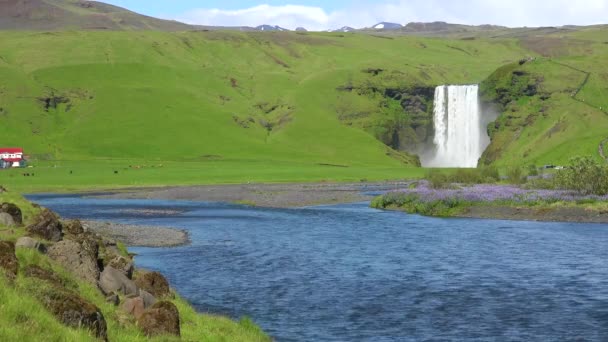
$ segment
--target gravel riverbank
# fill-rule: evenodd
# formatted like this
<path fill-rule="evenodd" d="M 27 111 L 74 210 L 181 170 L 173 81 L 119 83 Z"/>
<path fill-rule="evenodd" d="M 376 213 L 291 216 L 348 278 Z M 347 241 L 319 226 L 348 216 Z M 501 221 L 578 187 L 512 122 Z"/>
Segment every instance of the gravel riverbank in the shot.
<path fill-rule="evenodd" d="M 186 231 L 174 228 L 164 227 L 148 226 L 132 225 L 109 222 L 95 221 L 82 221 L 83 227 L 90 230 L 123 242 L 130 247 L 173 247 L 183 245 L 189 243 L 188 233 Z"/>
<path fill-rule="evenodd" d="M 257 184 L 223 185 L 192 186 L 149 188 L 119 189 L 110 194 L 100 195 L 93 195 L 100 198 L 185 200 L 196 201 L 227 202 L 248 204 L 263 207 L 287 208 L 329 204 L 370 201 L 376 193 L 407 187 L 409 182 L 367 182 L 365 183 L 317 183 L 295 184 Z"/>

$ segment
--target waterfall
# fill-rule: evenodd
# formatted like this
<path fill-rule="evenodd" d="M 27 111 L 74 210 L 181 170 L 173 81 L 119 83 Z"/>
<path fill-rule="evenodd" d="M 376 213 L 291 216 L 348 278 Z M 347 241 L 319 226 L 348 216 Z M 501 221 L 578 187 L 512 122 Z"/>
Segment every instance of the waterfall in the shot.
<path fill-rule="evenodd" d="M 434 140 L 435 150 L 421 158 L 424 167 L 452 167 L 473 168 L 477 166 L 479 158 L 490 142 L 485 129 L 482 125 L 482 119 L 478 97 L 478 85 L 465 85 L 461 86 L 451 85 L 443 85 L 436 88 L 434 102 L 434 123 L 435 131 Z"/>

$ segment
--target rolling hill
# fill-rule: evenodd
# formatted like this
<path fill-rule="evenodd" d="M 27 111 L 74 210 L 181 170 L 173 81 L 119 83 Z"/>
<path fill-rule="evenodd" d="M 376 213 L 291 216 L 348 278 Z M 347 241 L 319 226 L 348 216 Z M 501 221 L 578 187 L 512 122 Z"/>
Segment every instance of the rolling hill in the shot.
<path fill-rule="evenodd" d="M 100 183 L 98 170 L 125 168 L 147 164 L 173 166 L 171 176 L 157 170 L 148 171 L 153 179 L 148 181 L 141 174 L 102 183 L 128 185 L 214 182 L 381 179 L 407 177 L 417 162 L 411 152 L 433 132 L 429 125 L 429 96 L 436 85 L 482 83 L 487 99 L 497 103 L 498 92 L 505 88 L 514 93 L 509 102 L 500 104 L 497 109 L 503 113 L 492 130 L 493 141 L 482 162 L 495 164 L 564 163 L 572 154 L 597 154 L 598 144 L 605 138 L 608 118 L 599 107 L 607 108 L 607 29 L 603 26 L 552 31 L 546 30 L 507 35 L 449 38 L 340 32 L 329 33 L 295 32 L 251 32 L 179 29 L 179 24 L 154 20 L 93 2 L 94 9 L 80 7 L 83 2 L 51 0 L 9 2 L 25 4 L 28 15 L 14 20 L 29 31 L 0 30 L 0 119 L 3 125 L 2 144 L 23 146 L 40 165 L 87 169 L 89 176 L 73 181 L 75 187 Z M 116 25 L 110 30 L 51 30 L 79 23 L 66 19 L 62 23 L 53 17 L 46 21 L 49 30 L 32 24 L 32 17 L 41 12 L 54 14 L 75 11 L 87 17 L 94 10 Z M 539 90 L 530 96 L 519 93 L 512 76 L 520 73 Z M 47 178 L 11 180 L 31 186 L 43 186 L 58 178 Z M 5 6 L 2 10 L 2 27 L 7 27 Z M 536 57 L 535 61 L 519 65 L 520 59 Z M 115 18 L 133 15 L 121 24 Z M 48 13 L 46 5 L 59 8 Z"/>

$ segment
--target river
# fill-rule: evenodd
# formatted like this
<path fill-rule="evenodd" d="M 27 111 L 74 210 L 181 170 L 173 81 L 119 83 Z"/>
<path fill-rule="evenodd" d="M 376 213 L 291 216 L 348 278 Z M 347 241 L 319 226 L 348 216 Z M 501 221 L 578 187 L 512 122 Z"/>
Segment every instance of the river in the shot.
<path fill-rule="evenodd" d="M 223 314 L 233 317 L 249 316 L 278 341 L 414 341 L 437 340 L 564 341 L 607 341 L 608 335 L 608 225 L 593 224 L 521 222 L 471 219 L 441 219 L 374 210 L 363 203 L 293 209 L 267 209 L 220 203 L 151 200 L 116 200 L 80 198 L 76 196 L 40 195 L 29 199 L 54 210 L 66 218 L 109 220 L 125 223 L 179 227 L 188 231 L 192 241 L 190 245 L 174 248 L 134 248 L 137 266 L 160 271 L 165 274 L 174 288 L 200 311 Z"/>

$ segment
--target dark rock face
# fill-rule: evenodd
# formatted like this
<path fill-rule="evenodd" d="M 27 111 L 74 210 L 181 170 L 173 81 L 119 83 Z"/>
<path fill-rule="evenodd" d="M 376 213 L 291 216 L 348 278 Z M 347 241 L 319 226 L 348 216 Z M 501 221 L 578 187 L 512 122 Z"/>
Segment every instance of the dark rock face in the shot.
<path fill-rule="evenodd" d="M 63 235 L 63 227 L 57 215 L 48 209 L 44 209 L 34 220 L 32 224 L 26 228 L 30 235 L 39 237 L 53 242 L 57 242 L 61 240 Z"/>
<path fill-rule="evenodd" d="M 100 274 L 96 256 L 91 255 L 91 251 L 87 250 L 83 245 L 71 240 L 63 240 L 48 248 L 48 254 L 50 258 L 56 261 L 68 270 L 80 278 L 92 284 L 96 284 Z"/>
<path fill-rule="evenodd" d="M 163 301 L 155 304 L 149 309 L 145 311 L 137 321 L 139 326 L 146 335 L 150 337 L 160 335 L 168 334 L 180 336 L 180 323 L 179 312 L 173 303 L 167 301 Z"/>
<path fill-rule="evenodd" d="M 121 293 L 128 296 L 138 296 L 138 290 L 136 284 L 124 275 L 124 273 L 109 266 L 103 270 L 100 276 L 99 281 L 99 285 L 103 292 L 107 294 L 111 294 L 117 292 Z"/>
<path fill-rule="evenodd" d="M 15 247 L 14 243 L 6 241 L 0 241 L 0 269 L 4 270 L 7 275 L 10 279 L 14 279 L 18 273 L 19 265 L 18 260 L 15 254 Z"/>
<path fill-rule="evenodd" d="M 11 203 L 3 203 L 0 208 L 0 212 L 6 213 L 13 217 L 15 224 L 20 225 L 24 224 L 23 223 L 23 217 L 21 209 L 16 205 Z"/>
<path fill-rule="evenodd" d="M 135 280 L 135 284 L 140 288 L 148 292 L 157 298 L 161 298 L 170 294 L 170 290 L 169 283 L 163 275 L 158 272 L 149 272 L 138 276 Z"/>
<path fill-rule="evenodd" d="M 99 308 L 72 292 L 55 287 L 56 288 L 44 289 L 40 295 L 40 300 L 47 309 L 64 324 L 71 327 L 78 328 L 84 327 L 92 331 L 96 337 L 107 341 L 107 327 L 105 319 Z"/>

